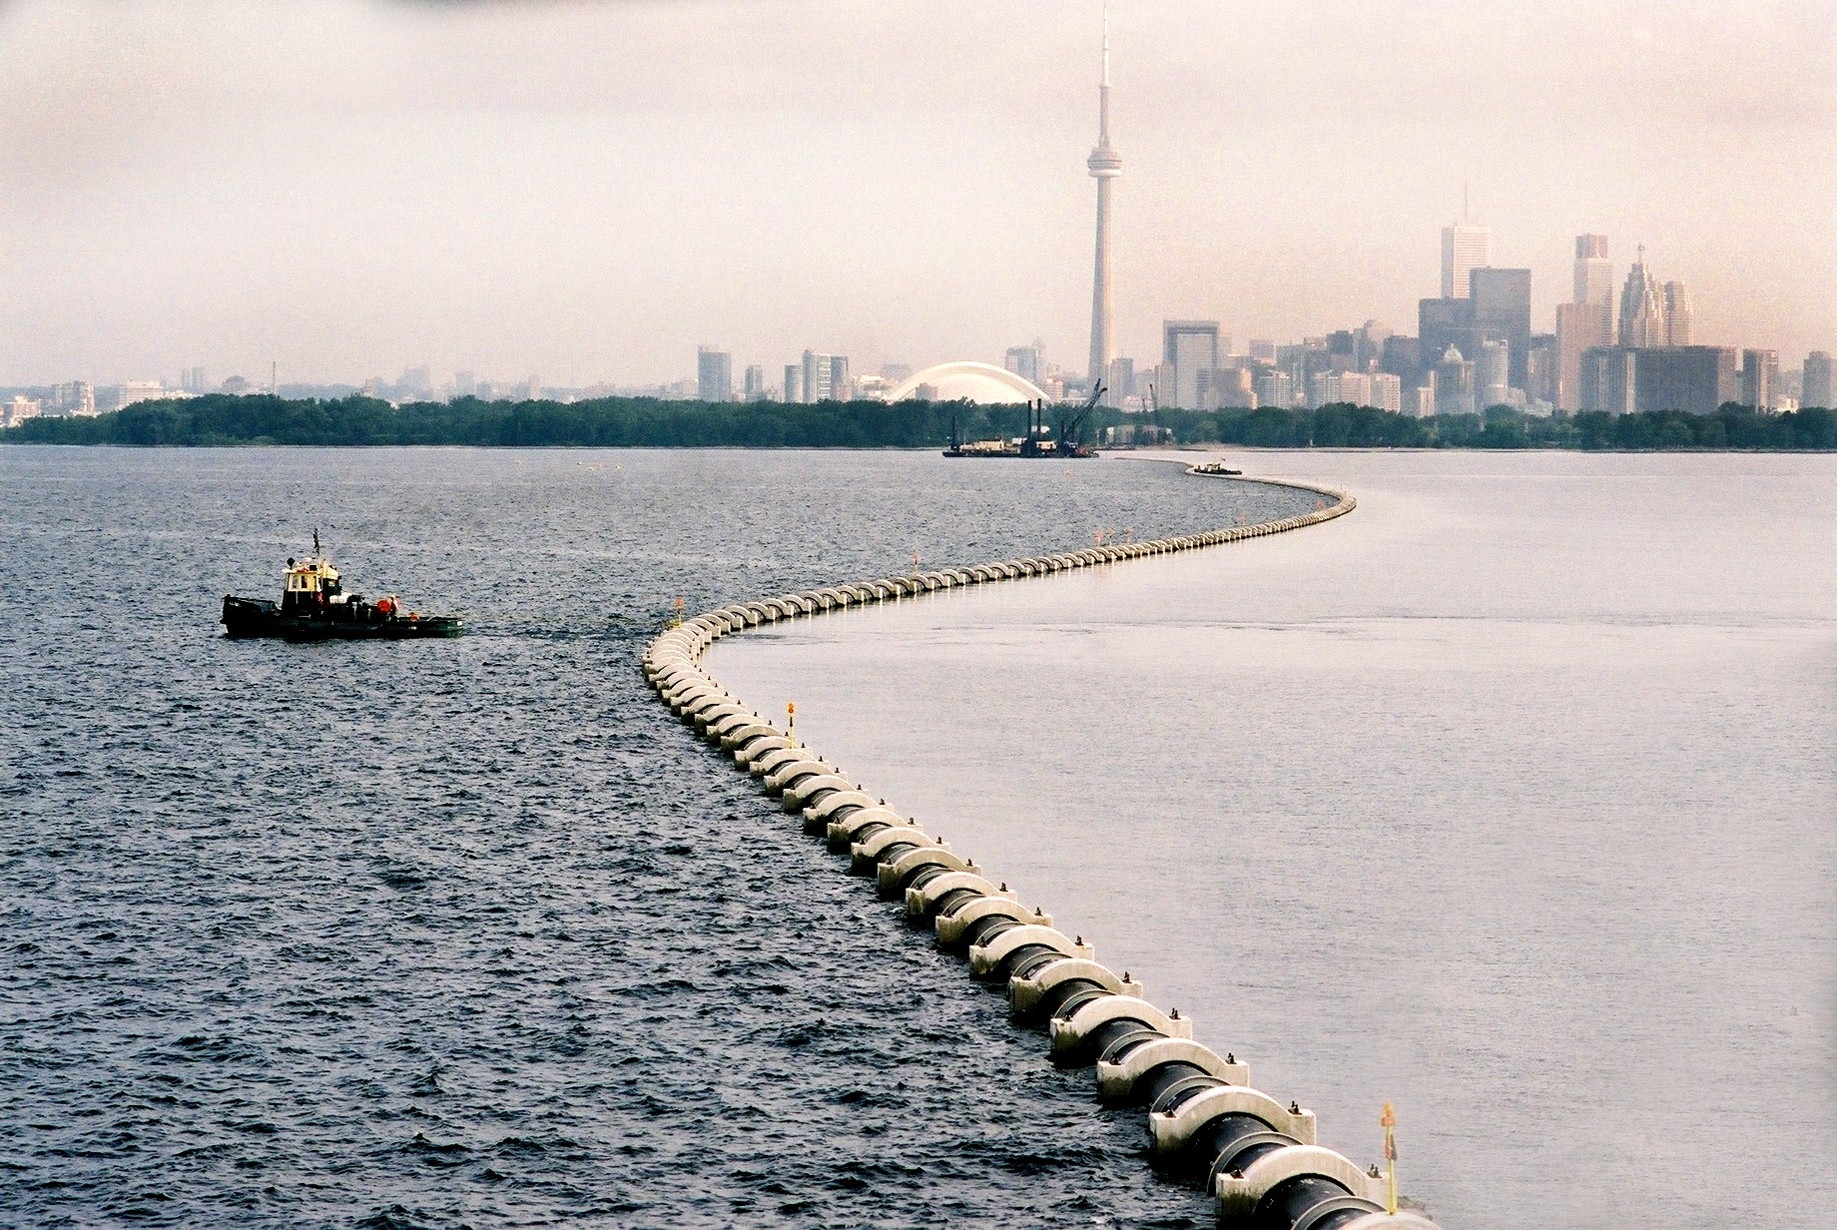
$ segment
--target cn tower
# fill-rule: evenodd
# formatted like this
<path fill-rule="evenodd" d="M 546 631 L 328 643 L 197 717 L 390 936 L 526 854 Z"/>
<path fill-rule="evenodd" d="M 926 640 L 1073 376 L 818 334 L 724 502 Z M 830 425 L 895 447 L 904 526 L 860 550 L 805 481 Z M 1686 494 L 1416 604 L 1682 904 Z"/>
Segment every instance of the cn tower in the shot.
<path fill-rule="evenodd" d="M 1113 296 L 1111 281 L 1111 201 L 1112 183 L 1121 173 L 1121 157 L 1110 145 L 1110 99 L 1108 18 L 1106 5 L 1103 21 L 1102 67 L 1100 81 L 1100 125 L 1098 143 L 1086 160 L 1090 176 L 1096 179 L 1098 188 L 1089 375 L 1092 387 L 1106 377 L 1114 349 Z"/>

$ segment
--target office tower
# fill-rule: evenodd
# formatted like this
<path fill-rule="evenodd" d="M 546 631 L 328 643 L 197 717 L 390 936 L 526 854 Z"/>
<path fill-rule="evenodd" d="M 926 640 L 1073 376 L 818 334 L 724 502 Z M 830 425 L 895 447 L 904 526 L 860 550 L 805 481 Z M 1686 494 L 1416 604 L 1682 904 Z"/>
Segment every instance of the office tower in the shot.
<path fill-rule="evenodd" d="M 541 381 L 537 375 L 532 374 L 526 380 L 523 391 L 526 399 L 532 401 L 541 399 L 542 395 Z"/>
<path fill-rule="evenodd" d="M 1442 298 L 1419 300 L 1419 322 L 1418 337 L 1424 370 L 1431 369 L 1450 348 L 1472 345 L 1471 320 L 1471 304 L 1464 298 Z"/>
<path fill-rule="evenodd" d="M 1306 377 L 1304 403 L 1304 409 L 1316 410 L 1329 402 L 1336 390 L 1329 382 L 1330 373 L 1322 371 L 1309 373 Z"/>
<path fill-rule="evenodd" d="M 180 386 L 182 391 L 195 394 L 202 394 L 208 386 L 205 370 L 201 367 L 188 367 L 182 369 Z"/>
<path fill-rule="evenodd" d="M 729 353 L 705 346 L 699 346 L 697 352 L 697 396 L 701 402 L 729 402 L 732 398 L 731 357 Z"/>
<path fill-rule="evenodd" d="M 73 381 L 56 385 L 51 389 L 50 408 L 54 414 L 85 416 L 96 414 L 96 402 L 93 384 L 85 381 Z"/>
<path fill-rule="evenodd" d="M 478 384 L 474 371 L 459 371 L 455 373 L 454 386 L 455 397 L 472 397 L 476 395 L 478 388 Z"/>
<path fill-rule="evenodd" d="M 1470 273 L 1470 319 L 1472 328 L 1482 336 L 1497 336 L 1509 346 L 1508 386 L 1523 389 L 1526 379 L 1526 361 L 1529 350 L 1531 282 L 1530 269 L 1474 268 Z"/>
<path fill-rule="evenodd" d="M 1465 299 L 1469 294 L 1471 270 L 1491 265 L 1490 232 L 1488 228 L 1472 226 L 1462 220 L 1442 230 L 1442 278 L 1441 297 L 1445 299 Z"/>
<path fill-rule="evenodd" d="M 1087 159 L 1088 174 L 1097 180 L 1097 211 L 1095 241 L 1092 318 L 1088 378 L 1094 383 L 1103 377 L 1113 356 L 1113 292 L 1111 282 L 1111 201 L 1113 181 L 1120 176 L 1122 162 L 1110 142 L 1110 95 L 1107 8 L 1104 15 L 1100 85 L 1100 125 L 1098 143 Z"/>
<path fill-rule="evenodd" d="M 762 365 L 754 364 L 745 367 L 743 381 L 743 395 L 746 401 L 751 402 L 764 400 L 766 393 L 764 370 Z"/>
<path fill-rule="evenodd" d="M 806 350 L 802 357 L 801 390 L 801 402 L 812 404 L 832 399 L 832 356 Z"/>
<path fill-rule="evenodd" d="M 1556 336 L 1551 334 L 1533 334 L 1527 355 L 1525 393 L 1528 400 L 1553 408 L 1557 402 L 1559 349 Z"/>
<path fill-rule="evenodd" d="M 1674 347 L 1687 346 L 1691 344 L 1692 311 L 1690 297 L 1684 284 L 1678 281 L 1667 281 L 1663 287 L 1666 345 Z"/>
<path fill-rule="evenodd" d="M 1735 348 L 1688 345 L 1635 352 L 1636 395 L 1635 402 L 1640 411 L 1666 410 L 1698 414 L 1713 414 L 1723 403 L 1737 400 L 1741 390 Z"/>
<path fill-rule="evenodd" d="M 1607 236 L 1589 234 L 1576 236 L 1574 270 L 1573 303 L 1605 305 L 1611 311 L 1613 295 L 1612 266 L 1608 256 Z"/>
<path fill-rule="evenodd" d="M 1290 408 L 1293 404 L 1291 377 L 1285 372 L 1273 367 L 1266 367 L 1259 370 L 1255 376 L 1254 389 L 1259 407 Z"/>
<path fill-rule="evenodd" d="M 1257 401 L 1250 370 L 1233 367 L 1216 369 L 1200 374 L 1199 409 L 1206 410 L 1255 408 Z"/>
<path fill-rule="evenodd" d="M 1370 388 L 1370 398 L 1368 404 L 1380 410 L 1395 414 L 1402 413 L 1402 381 L 1397 375 L 1384 372 L 1374 372 L 1369 376 Z"/>
<path fill-rule="evenodd" d="M 1644 250 L 1642 245 L 1638 250 L 1638 258 L 1630 271 L 1621 297 L 1618 340 L 1621 347 L 1641 348 L 1663 346 L 1667 341 L 1663 294 L 1644 264 Z"/>
<path fill-rule="evenodd" d="M 1555 339 L 1557 354 L 1556 393 L 1555 402 L 1563 411 L 1574 412 L 1580 408 L 1580 362 L 1582 354 L 1591 349 L 1613 345 L 1613 323 L 1603 303 L 1576 303 L 1557 305 Z"/>
<path fill-rule="evenodd" d="M 1330 374 L 1330 400 L 1357 406 L 1365 406 L 1371 404 L 1371 382 L 1367 373 L 1343 371 Z"/>
<path fill-rule="evenodd" d="M 1814 351 L 1809 354 L 1803 366 L 1800 405 L 1808 407 L 1832 408 L 1832 357 L 1828 352 Z"/>
<path fill-rule="evenodd" d="M 1385 339 L 1381 350 L 1379 365 L 1380 370 L 1397 376 L 1402 380 L 1406 388 L 1415 386 L 1423 372 L 1423 348 L 1418 338 L 1394 334 Z"/>
<path fill-rule="evenodd" d="M 803 403 L 803 370 L 801 364 L 787 364 L 784 369 L 784 379 L 783 400 L 785 404 Z"/>
<path fill-rule="evenodd" d="M 1219 366 L 1219 326 L 1217 321 L 1164 320 L 1164 359 L 1168 372 L 1159 396 L 1164 406 L 1196 409 L 1200 407 L 1199 384 L 1201 373 L 1209 373 Z"/>
<path fill-rule="evenodd" d="M 1004 360 L 1004 368 L 1037 385 L 1041 382 L 1043 373 L 1042 356 L 1043 344 L 1037 340 L 1032 345 L 1007 348 Z"/>
<path fill-rule="evenodd" d="M 847 356 L 833 355 L 829 357 L 829 395 L 833 400 L 844 401 L 851 400 L 853 396 L 853 388 L 849 373 L 849 362 Z"/>
<path fill-rule="evenodd" d="M 1254 362 L 1272 364 L 1276 361 L 1277 347 L 1275 341 L 1268 339 L 1252 339 L 1247 343 L 1247 354 Z"/>
<path fill-rule="evenodd" d="M 1589 349 L 1582 357 L 1580 390 L 1581 410 L 1620 414 L 1657 411 L 1709 414 L 1728 401 L 1743 400 L 1743 372 L 1737 369 L 1738 352 L 1732 348 L 1690 345 L 1679 347 L 1604 347 Z M 1756 362 L 1756 372 L 1766 372 L 1765 359 Z M 1765 356 L 1772 352 L 1748 352 Z"/>
<path fill-rule="evenodd" d="M 1434 416 L 1436 412 L 1436 390 L 1434 373 L 1430 371 L 1422 385 L 1411 391 L 1406 401 L 1406 413 L 1412 417 L 1425 418 Z"/>
<path fill-rule="evenodd" d="M 1637 409 L 1637 372 L 1639 353 L 1637 349 L 1623 346 L 1591 348 L 1581 355 L 1579 392 L 1580 408 L 1583 412 L 1602 412 L 1614 415 L 1634 413 Z"/>
<path fill-rule="evenodd" d="M 1510 348 L 1507 342 L 1500 340 L 1490 340 L 1482 342 L 1475 362 L 1475 377 L 1478 409 L 1509 403 L 1509 387 Z"/>
<path fill-rule="evenodd" d="M 1126 399 L 1135 396 L 1135 382 L 1134 359 L 1126 357 L 1118 357 L 1111 360 L 1105 382 L 1108 390 L 1102 400 L 1102 404 L 1114 407 L 1122 407 Z"/>
<path fill-rule="evenodd" d="M 1458 349 L 1451 346 L 1444 352 L 1434 368 L 1435 409 L 1436 415 L 1461 415 L 1475 413 L 1475 363 L 1466 360 Z"/>
<path fill-rule="evenodd" d="M 1773 409 L 1780 392 L 1779 370 L 1777 352 L 1770 350 L 1749 349 L 1743 351 L 1740 383 L 1742 404 L 1761 410 Z"/>
<path fill-rule="evenodd" d="M 1354 334 L 1354 370 L 1372 371 L 1380 364 L 1385 343 L 1392 334 L 1388 326 L 1376 320 L 1367 320 Z"/>
<path fill-rule="evenodd" d="M 405 368 L 400 384 L 403 390 L 410 393 L 423 393 L 430 392 L 432 387 L 431 372 L 427 366 Z"/>

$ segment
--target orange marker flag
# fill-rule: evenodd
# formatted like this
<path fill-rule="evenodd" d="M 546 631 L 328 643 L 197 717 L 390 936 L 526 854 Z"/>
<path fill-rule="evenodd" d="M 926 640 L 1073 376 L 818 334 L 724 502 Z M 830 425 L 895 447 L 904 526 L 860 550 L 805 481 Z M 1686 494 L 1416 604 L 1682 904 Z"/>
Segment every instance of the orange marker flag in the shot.
<path fill-rule="evenodd" d="M 1384 1130 L 1384 1154 L 1388 1167 L 1388 1211 L 1391 1216 L 1396 1216 L 1398 1202 L 1397 1193 L 1396 1170 L 1397 1151 L 1394 1136 L 1396 1117 L 1392 1104 L 1387 1101 L 1383 1106 L 1379 1123 Z"/>

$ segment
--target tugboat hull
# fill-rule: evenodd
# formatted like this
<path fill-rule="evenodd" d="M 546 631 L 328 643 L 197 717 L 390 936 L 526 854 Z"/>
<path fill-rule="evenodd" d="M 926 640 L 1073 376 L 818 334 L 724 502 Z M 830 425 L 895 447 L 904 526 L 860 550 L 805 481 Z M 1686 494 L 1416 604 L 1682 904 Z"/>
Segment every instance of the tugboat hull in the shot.
<path fill-rule="evenodd" d="M 457 637 L 463 633 L 463 620 L 456 616 L 413 617 L 398 615 L 381 616 L 371 608 L 348 612 L 333 608 L 325 615 L 283 613 L 275 602 L 225 595 L 221 620 L 229 638 L 271 638 L 297 642 L 372 639 L 396 640 Z"/>

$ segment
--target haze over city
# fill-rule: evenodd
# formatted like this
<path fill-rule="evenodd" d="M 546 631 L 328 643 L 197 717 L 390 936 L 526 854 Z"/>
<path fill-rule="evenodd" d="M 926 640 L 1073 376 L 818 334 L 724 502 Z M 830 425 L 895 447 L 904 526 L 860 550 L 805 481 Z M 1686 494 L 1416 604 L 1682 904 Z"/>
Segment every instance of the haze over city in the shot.
<path fill-rule="evenodd" d="M 13 3 L 0 9 L 0 138 L 11 155 L 0 168 L 1 383 L 172 378 L 185 366 L 300 381 L 358 381 L 415 364 L 571 384 L 683 380 L 704 342 L 775 370 L 809 347 L 853 356 L 857 369 L 967 357 L 1000 363 L 1004 348 L 1040 338 L 1053 361 L 1081 370 L 1089 333 L 1092 186 L 1083 166 L 1095 134 L 1098 4 L 378 3 L 298 6 Z M 1120 3 L 1111 9 L 1116 145 L 1126 165 L 1115 201 L 1116 353 L 1155 359 L 1164 318 L 1215 317 L 1236 337 L 1292 338 L 1378 319 L 1412 332 L 1419 299 L 1437 293 L 1440 229 L 1462 213 L 1491 230 L 1494 263 L 1530 268 L 1537 329 L 1569 295 L 1575 235 L 1607 234 L 1620 277 L 1643 242 L 1652 266 L 1691 287 L 1698 341 L 1775 348 L 1787 364 L 1837 339 L 1837 99 L 1834 21 L 1827 5 L 1450 3 L 1420 8 L 1334 3 Z"/>

